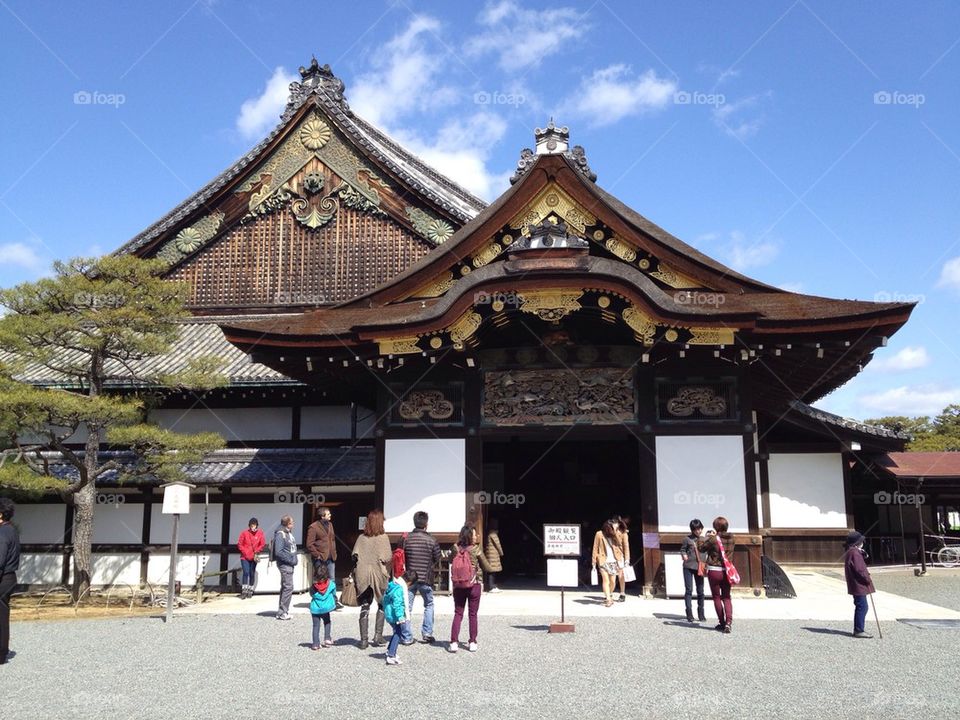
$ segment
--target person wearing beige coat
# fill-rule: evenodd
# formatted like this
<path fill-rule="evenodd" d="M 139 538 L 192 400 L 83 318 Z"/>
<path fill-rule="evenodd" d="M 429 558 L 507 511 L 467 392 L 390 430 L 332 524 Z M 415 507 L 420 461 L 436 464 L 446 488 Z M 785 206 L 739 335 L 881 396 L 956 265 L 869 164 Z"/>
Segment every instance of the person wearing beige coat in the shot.
<path fill-rule="evenodd" d="M 374 510 L 368 514 L 363 533 L 358 537 L 353 549 L 353 558 L 355 563 L 354 576 L 360 612 L 359 624 L 360 636 L 360 649 L 366 649 L 369 645 L 369 613 L 372 602 L 376 601 L 378 606 L 375 621 L 375 631 L 373 643 L 376 647 L 383 643 L 384 613 L 381 602 L 390 579 L 392 558 L 391 544 L 383 526 L 384 521 L 382 511 Z"/>
<path fill-rule="evenodd" d="M 599 568 L 601 581 L 604 594 L 604 605 L 609 608 L 614 602 L 612 596 L 618 576 L 625 558 L 621 538 L 613 521 L 608 519 L 595 535 L 592 554 L 592 566 Z"/>
<path fill-rule="evenodd" d="M 499 592 L 496 582 L 496 574 L 502 572 L 503 569 L 501 559 L 504 555 L 498 532 L 498 521 L 494 518 L 490 518 L 488 522 L 490 527 L 487 537 L 485 552 L 485 557 L 490 568 L 487 574 L 488 592 Z"/>

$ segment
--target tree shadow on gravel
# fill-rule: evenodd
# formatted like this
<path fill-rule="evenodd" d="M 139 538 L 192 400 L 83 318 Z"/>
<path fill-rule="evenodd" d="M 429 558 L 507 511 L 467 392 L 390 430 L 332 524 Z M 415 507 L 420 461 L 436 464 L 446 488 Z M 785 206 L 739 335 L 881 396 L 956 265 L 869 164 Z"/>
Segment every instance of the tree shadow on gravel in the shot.
<path fill-rule="evenodd" d="M 851 632 L 829 628 L 821 628 L 805 626 L 800 629 L 816 634 L 837 635 L 847 637 L 851 637 Z"/>
<path fill-rule="evenodd" d="M 549 625 L 544 625 L 512 625 L 513 628 L 522 630 L 533 631 L 545 631 L 549 630 Z"/>

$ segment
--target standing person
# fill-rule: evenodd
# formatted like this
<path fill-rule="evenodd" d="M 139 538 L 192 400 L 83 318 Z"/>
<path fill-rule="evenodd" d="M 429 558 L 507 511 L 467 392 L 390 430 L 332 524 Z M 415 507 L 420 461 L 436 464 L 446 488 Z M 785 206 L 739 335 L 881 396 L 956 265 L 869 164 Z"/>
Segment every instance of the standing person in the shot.
<path fill-rule="evenodd" d="M 248 523 L 248 527 L 240 533 L 237 546 L 241 556 L 242 578 L 242 587 L 240 598 L 245 599 L 252 597 L 256 578 L 257 555 L 264 549 L 266 543 L 263 531 L 259 527 L 258 519 L 252 516 Z"/>
<path fill-rule="evenodd" d="M 592 554 L 592 564 L 599 568 L 604 596 L 604 604 L 607 608 L 613 605 L 612 595 L 614 590 L 617 577 L 624 559 L 621 542 L 612 520 L 606 520 L 599 531 L 595 535 Z"/>
<path fill-rule="evenodd" d="M 337 552 L 335 531 L 332 522 L 332 514 L 329 507 L 323 507 L 320 511 L 319 519 L 315 521 L 309 526 L 306 540 L 307 548 L 311 555 L 315 569 L 321 563 L 326 564 L 329 578 L 335 581 Z M 341 604 L 337 602 L 337 609 L 342 608 Z"/>
<path fill-rule="evenodd" d="M 354 576 L 360 609 L 359 627 L 360 631 L 360 650 L 366 649 L 369 645 L 369 613 L 372 602 L 376 600 L 378 607 L 376 615 L 373 643 L 376 647 L 383 643 L 384 611 L 382 600 L 391 576 L 392 551 L 389 539 L 384 530 L 384 517 L 382 511 L 374 510 L 368 513 L 363 532 L 357 539 L 352 552 L 355 565 Z"/>
<path fill-rule="evenodd" d="M 863 549 L 864 535 L 854 530 L 849 533 L 845 542 L 846 550 L 844 565 L 848 594 L 853 596 L 855 608 L 853 638 L 872 639 L 872 635 L 865 632 L 865 621 L 868 610 L 868 603 L 867 596 L 875 592 L 875 588 L 865 562 Z"/>
<path fill-rule="evenodd" d="M 453 548 L 453 557 L 450 570 L 453 587 L 453 595 L 455 611 L 451 629 L 451 637 L 448 651 L 454 653 L 458 651 L 460 630 L 465 608 L 469 602 L 469 652 L 478 651 L 478 610 L 482 592 L 484 571 L 489 572 L 490 568 L 479 544 L 476 529 L 469 525 L 465 525 L 460 532 L 457 544 Z"/>
<path fill-rule="evenodd" d="M 15 510 L 15 505 L 11 499 L 5 497 L 0 499 L 0 664 L 6 664 L 9 653 L 10 629 L 10 606 L 12 593 L 17 583 L 16 573 L 19 568 L 20 554 L 20 543 L 17 531 L 12 524 Z"/>
<path fill-rule="evenodd" d="M 621 552 L 624 558 L 619 562 L 619 569 L 618 576 L 620 591 L 618 602 L 625 602 L 626 598 L 625 584 L 626 584 L 625 572 L 626 568 L 631 562 L 629 540 L 629 519 L 618 515 L 614 519 L 615 530 L 619 539 Z"/>
<path fill-rule="evenodd" d="M 728 634 L 731 633 L 732 615 L 731 585 L 726 575 L 722 554 L 732 561 L 735 539 L 728 531 L 729 523 L 725 517 L 719 516 L 713 520 L 713 531 L 708 531 L 706 538 L 698 543 L 699 551 L 705 555 L 708 568 L 708 579 L 718 620 L 717 630 Z"/>
<path fill-rule="evenodd" d="M 336 608 L 336 585 L 334 580 L 328 577 L 326 564 L 316 566 L 314 573 L 314 583 L 311 590 L 311 597 L 310 610 L 312 618 L 312 642 L 311 649 L 315 651 L 323 647 L 330 647 L 334 644 L 332 640 L 330 613 Z M 322 621 L 324 628 L 324 639 L 321 646 L 319 630 Z"/>
<path fill-rule="evenodd" d="M 398 665 L 402 663 L 398 655 L 398 647 L 402 639 L 409 634 L 409 629 L 405 627 L 410 621 L 410 609 L 407 602 L 408 598 L 408 588 L 418 581 L 417 572 L 408 568 L 402 576 L 394 578 L 390 581 L 381 602 L 387 620 L 391 625 L 393 632 L 386 653 L 386 665 Z"/>
<path fill-rule="evenodd" d="M 273 541 L 273 553 L 276 564 L 281 577 L 281 585 L 278 611 L 276 616 L 278 620 L 290 620 L 289 608 L 293 592 L 293 571 L 298 562 L 296 539 L 293 534 L 294 520 L 290 515 L 286 515 L 281 518 L 280 526 L 275 533 Z"/>
<path fill-rule="evenodd" d="M 704 576 L 700 574 L 701 558 L 698 543 L 703 530 L 703 523 L 698 519 L 693 519 L 689 524 L 691 533 L 683 539 L 680 552 L 683 562 L 683 572 L 685 588 L 685 602 L 686 618 L 688 622 L 695 622 L 692 610 L 692 595 L 695 583 L 697 595 L 698 621 L 705 621 L 704 600 Z"/>
<path fill-rule="evenodd" d="M 414 528 L 403 541 L 406 567 L 416 572 L 417 581 L 409 585 L 408 600 L 408 610 L 412 613 L 415 599 L 418 593 L 423 597 L 424 607 L 424 616 L 422 626 L 422 642 L 428 644 L 436 641 L 433 635 L 434 617 L 434 599 L 433 595 L 434 569 L 440 559 L 440 547 L 436 540 L 427 530 L 429 518 L 427 512 L 419 511 L 413 515 Z M 404 629 L 403 645 L 408 645 L 414 642 L 412 635 L 412 618 L 410 618 Z"/>
<path fill-rule="evenodd" d="M 489 592 L 501 592 L 496 583 L 496 574 L 503 571 L 501 559 L 504 554 L 500 540 L 498 530 L 498 519 L 491 516 L 488 520 L 489 528 L 486 545 L 485 553 L 486 559 L 490 569 L 487 575 L 488 584 L 487 588 Z"/>

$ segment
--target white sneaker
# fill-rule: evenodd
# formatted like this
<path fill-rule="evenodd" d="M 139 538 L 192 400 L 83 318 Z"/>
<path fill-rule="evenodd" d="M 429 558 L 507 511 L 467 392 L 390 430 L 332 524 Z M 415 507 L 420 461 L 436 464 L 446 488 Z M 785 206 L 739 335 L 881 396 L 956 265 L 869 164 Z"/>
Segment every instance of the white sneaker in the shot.
<path fill-rule="evenodd" d="M 488 591 L 491 593 L 497 593 L 501 592 L 501 589 L 499 587 L 495 587 L 491 589 Z"/>
<path fill-rule="evenodd" d="M 394 657 L 387 656 L 386 661 L 386 665 L 398 665 L 403 664 L 398 656 L 392 656 Z"/>
<path fill-rule="evenodd" d="M 278 620 L 290 620 L 293 618 L 288 614 L 278 614 L 277 617 Z"/>
<path fill-rule="evenodd" d="M 458 650 L 458 643 L 453 642 L 448 644 L 448 651 L 452 653 L 456 653 Z"/>
<path fill-rule="evenodd" d="M 478 644 L 475 642 L 470 642 L 468 648 L 469 652 L 476 652 L 478 649 Z"/>

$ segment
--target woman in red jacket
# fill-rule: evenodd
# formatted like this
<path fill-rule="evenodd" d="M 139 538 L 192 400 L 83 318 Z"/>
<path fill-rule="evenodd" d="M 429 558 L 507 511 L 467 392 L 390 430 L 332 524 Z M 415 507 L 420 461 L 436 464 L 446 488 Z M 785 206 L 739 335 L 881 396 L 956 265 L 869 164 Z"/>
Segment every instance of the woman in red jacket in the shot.
<path fill-rule="evenodd" d="M 242 576 L 242 587 L 240 598 L 245 599 L 252 597 L 256 575 L 257 554 L 265 548 L 265 540 L 263 531 L 259 527 L 258 519 L 254 517 L 249 520 L 248 528 L 241 532 L 238 542 L 238 548 L 241 556 Z"/>

